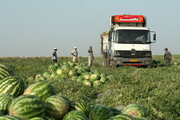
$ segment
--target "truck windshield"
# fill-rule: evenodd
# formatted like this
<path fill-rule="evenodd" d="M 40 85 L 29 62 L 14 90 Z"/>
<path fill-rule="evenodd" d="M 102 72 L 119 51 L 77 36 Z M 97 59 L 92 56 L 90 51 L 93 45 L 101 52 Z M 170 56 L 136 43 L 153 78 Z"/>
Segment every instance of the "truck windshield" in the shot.
<path fill-rule="evenodd" d="M 148 30 L 117 30 L 115 36 L 115 42 L 119 43 L 123 43 L 136 44 L 146 44 L 150 43 L 149 33 Z"/>

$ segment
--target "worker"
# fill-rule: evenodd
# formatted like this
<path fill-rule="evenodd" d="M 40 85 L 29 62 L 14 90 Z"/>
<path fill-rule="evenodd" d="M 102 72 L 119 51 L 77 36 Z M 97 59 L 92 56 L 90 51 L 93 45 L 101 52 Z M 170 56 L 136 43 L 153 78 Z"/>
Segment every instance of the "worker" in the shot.
<path fill-rule="evenodd" d="M 93 64 L 94 57 L 92 49 L 92 46 L 90 46 L 88 52 L 89 53 L 88 60 L 88 65 L 90 68 Z"/>
<path fill-rule="evenodd" d="M 55 46 L 54 51 L 52 55 L 52 61 L 55 63 L 57 63 L 57 55 L 56 51 L 57 53 L 57 48 Z"/>
<path fill-rule="evenodd" d="M 108 58 L 108 54 L 107 50 L 103 52 L 103 66 L 108 67 L 109 67 Z"/>
<path fill-rule="evenodd" d="M 165 50 L 164 59 L 167 65 L 170 65 L 170 62 L 172 58 L 172 56 L 170 52 L 169 50 L 168 52 L 168 48 L 163 49 Z"/>
<path fill-rule="evenodd" d="M 74 47 L 74 50 L 70 53 L 73 57 L 73 62 L 78 62 L 78 54 L 77 47 Z"/>
<path fill-rule="evenodd" d="M 138 36 L 135 40 L 136 41 L 140 41 L 144 43 L 145 43 L 146 40 L 145 35 L 140 35 L 142 36 Z"/>

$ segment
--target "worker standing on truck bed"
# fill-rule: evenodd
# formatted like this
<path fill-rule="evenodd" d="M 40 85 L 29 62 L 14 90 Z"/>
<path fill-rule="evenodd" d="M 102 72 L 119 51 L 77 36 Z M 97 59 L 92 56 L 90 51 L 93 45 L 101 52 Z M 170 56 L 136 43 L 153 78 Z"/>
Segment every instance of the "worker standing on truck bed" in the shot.
<path fill-rule="evenodd" d="M 170 65 L 170 62 L 172 58 L 172 56 L 170 52 L 169 50 L 168 52 L 168 48 L 163 49 L 165 50 L 164 59 L 166 63 L 166 64 Z"/>
<path fill-rule="evenodd" d="M 70 53 L 73 57 L 73 62 L 78 62 L 78 54 L 77 47 L 74 47 L 74 50 Z"/>
<path fill-rule="evenodd" d="M 52 61 L 55 63 L 57 63 L 57 52 L 56 54 L 57 48 L 55 46 L 54 51 L 52 55 Z"/>
<path fill-rule="evenodd" d="M 90 68 L 93 64 L 94 57 L 92 49 L 92 46 L 90 46 L 88 52 L 89 53 L 88 60 L 88 65 Z"/>

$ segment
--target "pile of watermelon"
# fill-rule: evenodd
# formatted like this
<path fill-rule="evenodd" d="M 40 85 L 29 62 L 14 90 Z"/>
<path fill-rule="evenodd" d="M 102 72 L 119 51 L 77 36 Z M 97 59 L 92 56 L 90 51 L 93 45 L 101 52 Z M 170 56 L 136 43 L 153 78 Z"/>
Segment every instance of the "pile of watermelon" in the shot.
<path fill-rule="evenodd" d="M 148 120 L 146 110 L 142 105 L 138 104 L 132 104 L 128 105 L 122 110 L 118 110 L 112 107 L 108 107 L 103 105 L 96 104 L 92 105 L 85 101 L 80 100 L 75 102 L 70 101 L 67 97 L 57 94 L 55 90 L 52 85 L 46 82 L 39 82 L 26 86 L 24 80 L 17 76 L 16 77 L 13 71 L 13 74 L 5 76 L 4 78 L 0 80 L 0 120 Z M 3 69 L 3 73 L 7 73 Z M 7 67 L 7 72 L 9 71 Z"/>
<path fill-rule="evenodd" d="M 65 79 L 75 81 L 83 84 L 87 86 L 98 86 L 105 83 L 105 82 L 109 80 L 107 75 L 106 75 L 103 73 L 101 73 L 98 71 L 97 70 L 93 71 L 87 66 L 83 63 L 74 63 L 69 61 L 67 62 L 63 62 L 63 63 L 59 65 L 60 64 L 49 65 L 48 70 L 42 74 L 38 74 L 33 78 L 32 76 L 27 79 L 36 79 L 34 80 L 38 82 L 40 81 L 44 81 L 59 80 Z"/>

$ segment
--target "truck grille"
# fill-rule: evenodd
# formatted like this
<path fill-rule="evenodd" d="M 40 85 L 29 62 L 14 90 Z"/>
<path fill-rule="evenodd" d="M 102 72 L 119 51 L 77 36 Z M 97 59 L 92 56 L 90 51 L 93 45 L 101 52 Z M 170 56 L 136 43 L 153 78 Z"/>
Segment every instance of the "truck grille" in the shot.
<path fill-rule="evenodd" d="M 116 51 L 115 57 L 119 57 L 130 58 L 138 58 L 151 57 L 151 51 Z"/>

